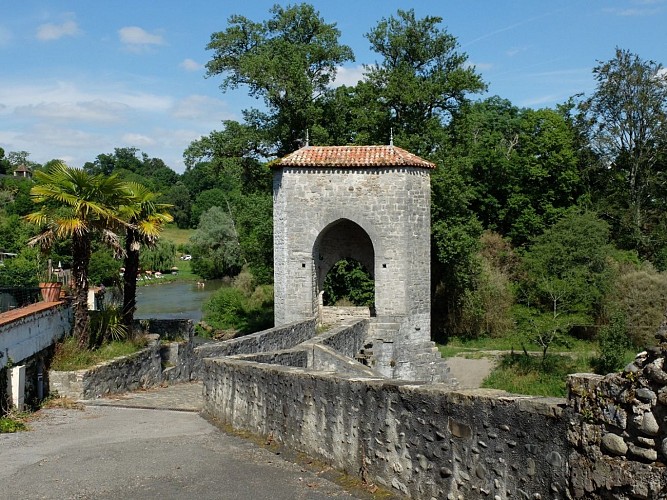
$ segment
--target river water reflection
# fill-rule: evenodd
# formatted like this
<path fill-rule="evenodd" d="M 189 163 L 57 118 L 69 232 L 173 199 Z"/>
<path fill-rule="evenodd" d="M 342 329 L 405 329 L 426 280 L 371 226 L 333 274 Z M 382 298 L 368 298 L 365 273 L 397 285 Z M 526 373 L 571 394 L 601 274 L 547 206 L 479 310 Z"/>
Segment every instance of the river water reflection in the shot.
<path fill-rule="evenodd" d="M 135 313 L 135 318 L 140 319 L 177 319 L 184 318 L 199 321 L 202 317 L 202 306 L 213 292 L 226 285 L 220 280 L 205 281 L 205 287 L 200 287 L 194 282 L 179 282 L 163 283 L 137 287 L 137 309 Z"/>

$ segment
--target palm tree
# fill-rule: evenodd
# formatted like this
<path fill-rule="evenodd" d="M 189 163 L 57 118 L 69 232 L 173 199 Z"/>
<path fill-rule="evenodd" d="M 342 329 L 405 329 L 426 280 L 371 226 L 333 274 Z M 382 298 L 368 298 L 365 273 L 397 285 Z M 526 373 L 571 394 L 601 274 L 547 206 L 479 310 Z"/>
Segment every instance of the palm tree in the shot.
<path fill-rule="evenodd" d="M 41 227 L 41 232 L 28 243 L 32 245 L 39 244 L 44 251 L 50 249 L 54 241 L 71 238 L 72 250 L 72 282 L 74 321 L 73 333 L 81 347 L 88 347 L 90 338 L 88 308 L 88 270 L 91 253 L 91 239 L 94 232 L 102 235 L 104 241 L 112 246 L 119 247 L 115 231 L 126 223 L 117 215 L 117 208 L 128 203 L 130 193 L 126 185 L 115 176 L 91 175 L 81 169 L 69 167 L 58 160 L 46 171 L 36 171 L 34 177 L 37 183 L 30 191 L 32 201 L 42 205 L 39 211 L 26 215 L 24 219 Z"/>
<path fill-rule="evenodd" d="M 136 306 L 136 282 L 139 271 L 139 253 L 142 245 L 150 247 L 156 244 L 165 223 L 173 221 L 173 217 L 165 210 L 173 205 L 156 203 L 157 193 L 150 192 L 145 186 L 130 181 L 126 185 L 132 196 L 129 204 L 121 207 L 119 213 L 123 215 L 127 222 L 125 234 L 125 259 L 124 263 L 122 323 L 128 332 L 132 332 L 132 328 Z"/>

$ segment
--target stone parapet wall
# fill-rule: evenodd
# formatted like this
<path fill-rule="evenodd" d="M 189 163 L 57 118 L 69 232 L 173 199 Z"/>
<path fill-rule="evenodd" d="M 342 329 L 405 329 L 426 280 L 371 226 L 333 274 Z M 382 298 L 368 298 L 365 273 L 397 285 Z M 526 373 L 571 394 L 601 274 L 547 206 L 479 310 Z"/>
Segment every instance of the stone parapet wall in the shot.
<path fill-rule="evenodd" d="M 228 358 L 205 360 L 204 375 L 205 413 L 225 424 L 263 436 L 269 436 L 286 446 L 320 458 L 340 469 L 357 472 L 370 480 L 396 489 L 412 498 L 565 498 L 568 485 L 568 420 L 564 415 L 565 401 L 507 395 L 498 391 L 452 392 L 440 385 L 419 384 L 325 374 L 288 367 L 262 365 Z"/>
<path fill-rule="evenodd" d="M 192 370 L 192 378 L 199 378 L 202 367 L 202 359 L 210 357 L 232 356 L 242 354 L 251 354 L 289 349 L 316 336 L 316 317 L 306 320 L 298 321 L 234 339 L 220 342 L 214 342 L 201 345 L 195 348 L 194 352 L 195 358 Z"/>
<path fill-rule="evenodd" d="M 667 375 L 665 363 L 666 345 L 640 354 L 623 372 L 602 376 L 587 374 L 572 374 L 569 379 L 570 405 L 580 418 L 572 421 L 570 435 L 571 444 L 574 450 L 570 458 L 577 472 L 573 477 L 573 489 L 576 498 L 596 499 L 667 498 L 667 430 Z"/>
<path fill-rule="evenodd" d="M 146 320 L 136 319 L 133 326 L 136 330 L 148 334 L 155 334 L 159 335 L 162 341 L 175 341 L 188 340 L 194 336 L 194 321 L 187 319 L 144 319 Z"/>
<path fill-rule="evenodd" d="M 315 338 L 314 341 L 326 346 L 330 347 L 342 355 L 353 359 L 360 351 L 368 334 L 369 320 L 361 320 L 350 319 L 329 329 Z"/>
<path fill-rule="evenodd" d="M 106 362 L 87 369 L 72 371 L 49 371 L 50 392 L 57 392 L 58 396 L 63 396 L 78 400 L 84 400 L 95 399 L 101 396 L 156 386 L 161 382 L 161 375 L 162 369 L 158 343 L 152 346 L 127 356 Z"/>
<path fill-rule="evenodd" d="M 149 331 L 160 332 L 164 337 L 155 333 L 147 334 L 149 345 L 136 353 L 99 364 L 89 369 L 73 371 L 48 371 L 49 392 L 79 400 L 93 399 L 109 394 L 114 394 L 153 387 L 166 383 L 189 382 L 192 378 L 192 372 L 196 357 L 194 348 L 193 325 L 191 320 L 150 320 Z M 175 342 L 171 339 L 182 339 Z"/>

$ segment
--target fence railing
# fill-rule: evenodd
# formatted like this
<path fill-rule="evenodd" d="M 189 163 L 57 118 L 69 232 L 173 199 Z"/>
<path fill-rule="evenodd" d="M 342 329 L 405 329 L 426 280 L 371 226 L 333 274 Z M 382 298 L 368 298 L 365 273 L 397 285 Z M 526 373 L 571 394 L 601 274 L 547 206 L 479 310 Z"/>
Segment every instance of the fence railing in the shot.
<path fill-rule="evenodd" d="M 0 313 L 29 305 L 40 301 L 41 299 L 40 289 L 37 287 L 32 288 L 20 287 L 0 287 Z"/>

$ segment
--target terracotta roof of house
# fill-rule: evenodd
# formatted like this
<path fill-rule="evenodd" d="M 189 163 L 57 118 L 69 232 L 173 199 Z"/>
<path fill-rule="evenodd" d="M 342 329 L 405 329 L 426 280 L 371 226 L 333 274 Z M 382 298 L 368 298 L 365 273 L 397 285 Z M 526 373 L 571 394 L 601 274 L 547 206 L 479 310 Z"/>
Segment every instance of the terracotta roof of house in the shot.
<path fill-rule="evenodd" d="M 407 166 L 434 169 L 435 165 L 401 148 L 389 145 L 375 146 L 306 146 L 288 155 L 272 164 L 275 167 L 367 167 L 371 168 L 378 167 L 384 167 Z"/>

